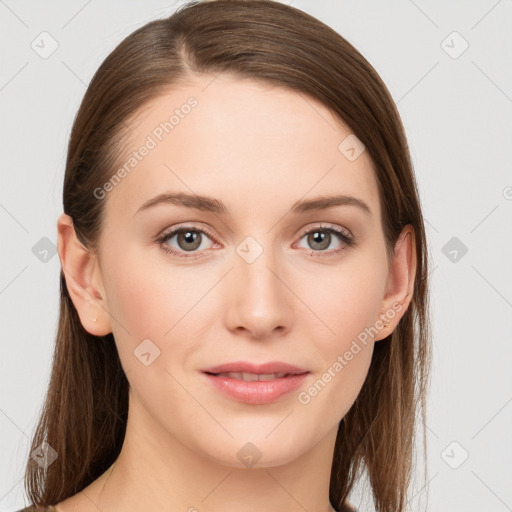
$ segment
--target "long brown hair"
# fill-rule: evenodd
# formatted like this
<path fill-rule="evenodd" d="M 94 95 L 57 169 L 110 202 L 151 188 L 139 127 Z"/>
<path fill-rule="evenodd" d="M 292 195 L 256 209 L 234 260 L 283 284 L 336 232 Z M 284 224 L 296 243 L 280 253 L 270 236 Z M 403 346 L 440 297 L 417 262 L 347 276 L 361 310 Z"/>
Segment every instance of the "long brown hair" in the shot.
<path fill-rule="evenodd" d="M 404 226 L 410 224 L 414 228 L 417 259 L 417 271 L 411 303 L 391 336 L 376 344 L 368 375 L 356 402 L 339 424 L 330 483 L 330 501 L 339 511 L 365 469 L 370 483 L 376 509 L 380 512 L 404 512 L 414 464 L 416 414 L 419 410 L 425 420 L 425 401 L 430 371 L 430 333 L 428 306 L 428 253 L 419 197 L 403 126 L 390 93 L 372 66 L 349 42 L 328 26 L 300 10 L 271 0 L 218 0 L 185 4 L 168 18 L 149 22 L 125 38 L 107 57 L 93 77 L 76 116 L 69 141 L 63 193 L 64 212 L 72 217 L 78 238 L 91 251 L 95 250 L 102 225 L 103 203 L 92 192 L 106 182 L 118 166 L 130 118 L 149 101 L 168 88 L 186 82 L 195 73 L 229 73 L 290 89 L 318 100 L 349 126 L 371 156 L 379 189 L 383 230 L 389 256 Z M 126 428 L 128 405 L 128 382 L 122 369 L 112 334 L 98 338 L 84 330 L 67 289 L 62 269 L 60 277 L 60 316 L 49 385 L 30 451 L 46 442 L 57 452 L 58 457 L 45 469 L 29 457 L 24 480 L 29 499 L 36 505 L 53 505 L 83 490 L 111 466 L 120 452 Z M 423 428 L 423 449 L 427 441 Z"/>

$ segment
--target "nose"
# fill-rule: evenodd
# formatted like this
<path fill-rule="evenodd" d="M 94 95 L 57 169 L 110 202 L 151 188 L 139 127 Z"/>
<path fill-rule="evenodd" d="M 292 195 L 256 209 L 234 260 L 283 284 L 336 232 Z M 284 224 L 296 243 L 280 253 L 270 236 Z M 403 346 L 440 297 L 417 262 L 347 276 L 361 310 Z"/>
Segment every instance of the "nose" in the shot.
<path fill-rule="evenodd" d="M 242 333 L 251 338 L 261 340 L 284 335 L 290 328 L 292 320 L 292 302 L 294 295 L 287 286 L 283 268 L 276 260 L 271 249 L 266 249 L 253 261 L 235 255 L 233 269 L 230 273 L 230 278 L 225 285 L 225 320 L 228 329 L 235 333 Z"/>

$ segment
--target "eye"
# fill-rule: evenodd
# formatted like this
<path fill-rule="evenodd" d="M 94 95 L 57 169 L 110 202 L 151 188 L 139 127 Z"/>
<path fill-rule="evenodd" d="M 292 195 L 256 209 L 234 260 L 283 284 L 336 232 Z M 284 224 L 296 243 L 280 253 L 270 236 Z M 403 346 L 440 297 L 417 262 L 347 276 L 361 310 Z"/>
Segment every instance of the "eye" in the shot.
<path fill-rule="evenodd" d="M 205 238 L 210 238 L 211 236 L 207 230 L 194 227 L 185 227 L 174 228 L 163 233 L 163 234 L 158 240 L 164 251 L 180 257 L 189 258 L 187 257 L 197 258 L 202 256 L 198 250 L 205 250 L 205 246 L 202 246 Z M 177 248 L 172 247 L 167 243 L 176 237 Z M 192 254 L 186 254 L 187 252 Z"/>
<path fill-rule="evenodd" d="M 301 240 L 306 237 L 306 242 L 312 250 L 311 255 L 314 256 L 329 256 L 340 252 L 347 248 L 355 245 L 355 240 L 352 234 L 347 230 L 340 228 L 336 228 L 332 226 L 319 226 L 305 232 L 302 236 Z M 327 250 L 333 241 L 333 235 L 342 242 L 341 247 L 335 249 Z"/>

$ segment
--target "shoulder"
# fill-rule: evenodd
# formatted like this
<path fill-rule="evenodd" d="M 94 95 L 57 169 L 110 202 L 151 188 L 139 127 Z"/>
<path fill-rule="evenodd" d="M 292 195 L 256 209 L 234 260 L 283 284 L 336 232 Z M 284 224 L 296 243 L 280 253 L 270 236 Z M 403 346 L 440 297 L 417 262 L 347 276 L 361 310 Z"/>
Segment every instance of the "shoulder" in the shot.
<path fill-rule="evenodd" d="M 17 511 L 15 512 L 57 512 L 55 508 L 52 506 L 40 507 L 36 507 L 35 505 L 31 505 L 29 506 L 24 508 Z"/>
<path fill-rule="evenodd" d="M 353 507 L 350 503 L 346 502 L 345 502 L 342 508 L 341 508 L 339 512 L 358 512 L 356 508 Z"/>

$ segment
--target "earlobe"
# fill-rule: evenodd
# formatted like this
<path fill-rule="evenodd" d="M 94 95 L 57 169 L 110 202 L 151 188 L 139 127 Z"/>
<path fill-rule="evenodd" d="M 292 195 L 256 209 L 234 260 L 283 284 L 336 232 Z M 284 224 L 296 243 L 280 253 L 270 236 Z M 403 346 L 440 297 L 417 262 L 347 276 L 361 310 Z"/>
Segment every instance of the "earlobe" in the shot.
<path fill-rule="evenodd" d="M 402 231 L 395 245 L 393 261 L 391 262 L 389 275 L 387 283 L 385 295 L 382 301 L 381 310 L 376 326 L 379 328 L 379 333 L 375 336 L 374 341 L 383 339 L 391 334 L 406 311 L 412 299 L 414 288 L 414 283 L 416 274 L 417 260 L 414 228 L 409 223 Z"/>
<path fill-rule="evenodd" d="M 59 216 L 57 224 L 58 229 L 57 244 L 62 270 L 68 291 L 85 330 L 96 336 L 103 336 L 112 332 L 105 294 L 98 262 L 97 255 L 89 250 L 78 240 L 71 217 L 64 213 Z"/>

